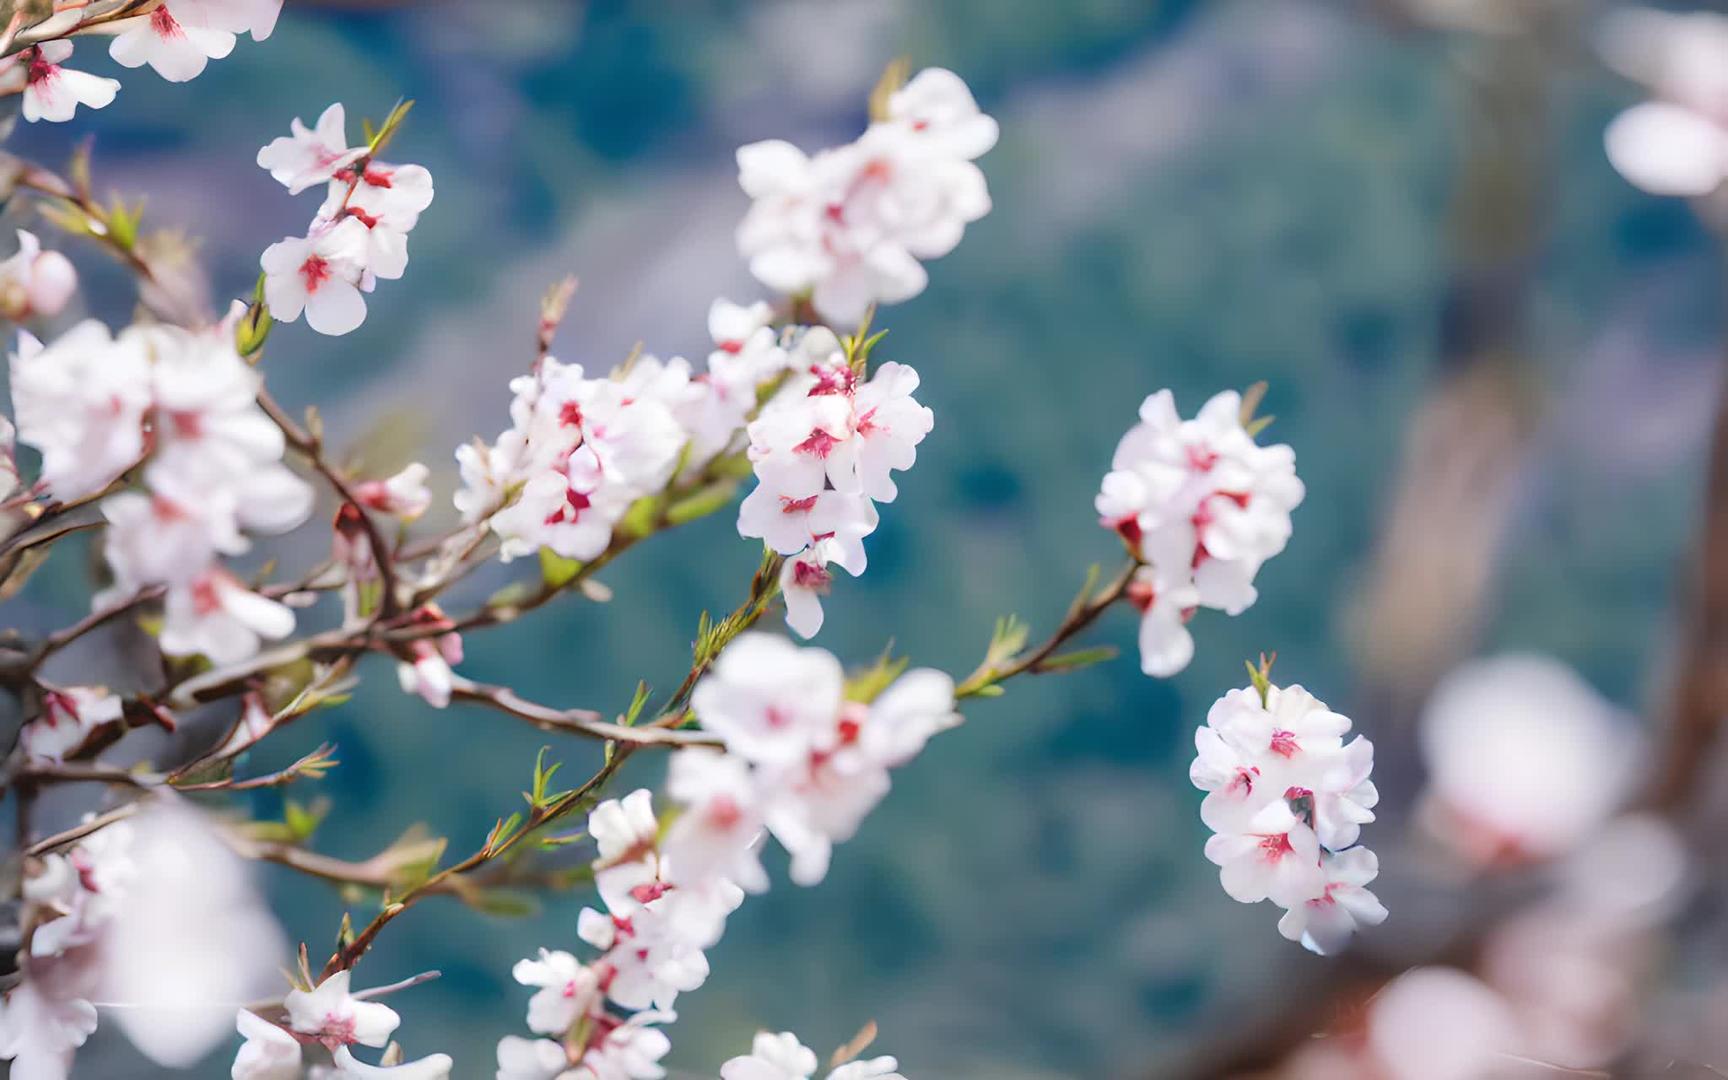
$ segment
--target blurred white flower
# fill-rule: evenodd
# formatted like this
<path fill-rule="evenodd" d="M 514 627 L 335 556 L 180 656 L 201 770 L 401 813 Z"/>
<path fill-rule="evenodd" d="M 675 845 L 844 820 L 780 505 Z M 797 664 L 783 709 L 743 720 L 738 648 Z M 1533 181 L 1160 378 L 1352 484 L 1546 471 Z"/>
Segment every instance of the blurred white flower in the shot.
<path fill-rule="evenodd" d="M 289 1032 L 245 1009 L 240 1009 L 236 1017 L 236 1028 L 245 1040 L 231 1068 L 231 1080 L 301 1080 L 303 1073 L 301 1044 Z"/>
<path fill-rule="evenodd" d="M 129 856 L 137 869 L 102 938 L 98 1000 L 117 1004 L 112 1019 L 153 1062 L 172 1068 L 189 1068 L 228 1036 L 234 1019 L 234 1002 L 267 997 L 279 984 L 280 959 L 288 953 L 285 937 L 253 881 L 249 865 L 229 848 L 203 813 L 184 801 L 159 799 L 124 823 L 132 828 Z M 95 836 L 118 828 L 110 825 Z"/>
<path fill-rule="evenodd" d="M 1641 747 L 1632 724 L 1569 669 L 1553 659 L 1535 656 L 1506 656 L 1467 663 L 1446 676 L 1435 689 L 1420 720 L 1420 743 L 1429 773 L 1428 822 L 1439 839 L 1460 855 L 1476 863 L 1549 858 L 1571 850 L 1603 825 L 1624 800 L 1636 775 Z"/>
<path fill-rule="evenodd" d="M 117 342 L 101 322 L 87 319 L 45 346 L 28 334 L 20 331 L 17 349 L 10 358 L 11 388 L 18 440 L 42 453 L 41 481 L 57 500 L 69 501 L 96 494 L 141 458 L 144 451 L 143 418 L 151 403 L 150 370 L 141 342 L 123 336 Z"/>
<path fill-rule="evenodd" d="M 69 259 L 58 251 L 43 251 L 39 240 L 33 233 L 20 229 L 17 233 L 20 249 L 0 264 L 0 314 L 17 323 L 32 317 L 52 318 L 62 311 L 76 291 L 78 280 L 76 271 Z"/>
<path fill-rule="evenodd" d="M 1651 9 L 1615 10 L 1603 20 L 1598 37 L 1599 48 L 1611 66 L 1650 89 L 1656 99 L 1627 109 L 1609 125 L 1605 138 L 1608 155 L 1615 168 L 1633 184 L 1657 195 L 1701 196 L 1713 193 L 1728 175 L 1728 16 L 1707 12 L 1674 14 Z"/>

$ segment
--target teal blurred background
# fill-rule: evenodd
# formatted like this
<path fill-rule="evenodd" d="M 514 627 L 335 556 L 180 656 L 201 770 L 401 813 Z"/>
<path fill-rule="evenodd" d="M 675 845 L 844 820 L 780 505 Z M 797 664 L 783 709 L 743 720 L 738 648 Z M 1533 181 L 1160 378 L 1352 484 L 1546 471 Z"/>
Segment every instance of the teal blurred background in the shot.
<path fill-rule="evenodd" d="M 20 129 L 10 148 L 55 163 L 93 134 L 98 184 L 149 198 L 149 221 L 196 234 L 216 298 L 249 293 L 263 246 L 304 227 L 316 200 L 289 197 L 251 162 L 256 147 L 335 100 L 376 119 L 401 95 L 419 102 L 391 157 L 428 165 L 438 185 L 404 281 L 382 283 L 362 330 L 339 340 L 279 326 L 265 366 L 280 399 L 323 407 L 332 431 L 382 471 L 418 457 L 452 490 L 454 445 L 505 426 L 508 380 L 530 362 L 539 294 L 566 272 L 583 279 L 557 353 L 605 369 L 640 341 L 659 355 L 705 356 L 709 301 L 759 296 L 731 247 L 745 205 L 731 162 L 737 144 L 780 136 L 812 149 L 854 137 L 870 85 L 893 56 L 959 71 L 1004 132 L 983 165 L 996 203 L 916 300 L 882 312 L 885 357 L 917 366 L 938 424 L 871 542 L 870 574 L 837 584 L 820 644 L 857 663 L 892 645 L 919 664 L 969 672 L 1001 613 L 1052 627 L 1092 561 L 1113 564 L 1120 549 L 1090 509 L 1096 485 L 1141 396 L 1168 385 L 1188 413 L 1215 391 L 1268 380 L 1273 437 L 1293 444 L 1308 491 L 1290 548 L 1262 572 L 1260 603 L 1240 618 L 1201 613 L 1195 664 L 1167 683 L 1138 674 L 1129 613 L 1113 612 L 1093 637 L 1129 654 L 1074 677 L 1021 681 L 930 746 L 814 890 L 777 883 L 734 915 L 705 987 L 680 999 L 671 1064 L 707 1076 L 761 1027 L 794 1030 L 825 1053 L 873 1018 L 912 1078 L 1166 1076 L 1315 978 L 1327 964 L 1278 939 L 1269 909 L 1230 904 L 1219 890 L 1186 774 L 1194 725 L 1260 650 L 1377 739 L 1392 823 L 1409 797 L 1408 714 L 1439 667 L 1471 651 L 1519 648 L 1554 653 L 1630 710 L 1645 706 L 1663 669 L 1717 375 L 1720 272 L 1714 243 L 1683 204 L 1644 197 L 1615 176 L 1600 150 L 1602 125 L 1636 95 L 1575 47 L 1492 37 L 1338 3 L 973 0 L 643 4 L 533 2 L 289 4 L 278 32 L 180 87 L 134 72 L 114 106 L 68 125 Z M 476 708 L 427 709 L 377 660 L 351 703 L 306 719 L 248 767 L 264 770 L 329 739 L 341 748 L 318 850 L 365 858 L 418 821 L 467 852 L 516 801 L 546 736 Z M 640 677 L 665 690 L 683 673 L 698 616 L 740 600 L 758 557 L 724 513 L 646 545 L 601 576 L 617 595 L 609 606 L 570 601 L 469 640 L 464 673 L 554 704 L 621 710 Z M 497 1037 L 520 1032 L 528 995 L 508 970 L 537 947 L 573 948 L 581 893 L 507 920 L 434 900 L 392 925 L 362 967 L 364 984 L 438 967 L 444 978 L 395 1000 L 409 1054 L 450 1051 L 460 1077 L 489 1076 Z M 72 619 L 88 598 L 88 566 L 72 555 L 39 574 L 7 623 L 32 632 Z M 277 870 L 267 884 L 290 935 L 326 950 L 345 906 L 328 887 Z M 1453 440 L 1503 450 L 1431 476 L 1440 452 L 1411 434 L 1464 372 L 1502 389 L 1452 411 Z M 1422 924 L 1428 887 L 1404 874 L 1390 823 L 1380 846 L 1392 921 L 1363 942 L 1370 952 Z M 1432 564 L 1389 541 L 1400 490 L 1432 509 Z M 106 1027 L 79 1062 L 77 1077 L 153 1077 Z M 125 320 L 130 287 L 70 241 L 100 316 Z M 596 766 L 596 746 L 555 740 L 551 754 L 576 775 Z M 493 567 L 466 591 L 472 603 L 532 566 Z M 1472 210 L 1478 197 L 1512 203 L 1518 228 Z M 316 560 L 323 540 L 280 545 L 288 566 Z M 259 793 L 247 809 L 279 816 L 279 795 Z M 110 74 L 107 58 L 85 44 L 79 65 Z M 654 784 L 661 763 L 639 759 L 632 779 Z M 225 1077 L 231 1046 L 196 1076 Z"/>

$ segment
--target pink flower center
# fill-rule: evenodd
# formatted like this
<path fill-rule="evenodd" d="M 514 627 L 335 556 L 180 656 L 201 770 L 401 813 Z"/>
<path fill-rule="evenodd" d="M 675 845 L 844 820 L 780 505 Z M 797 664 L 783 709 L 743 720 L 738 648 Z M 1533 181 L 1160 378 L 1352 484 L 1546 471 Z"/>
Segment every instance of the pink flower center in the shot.
<path fill-rule="evenodd" d="M 315 254 L 308 257 L 299 270 L 304 282 L 307 294 L 315 293 L 331 276 L 331 271 L 328 261 L 321 256 Z"/>
<path fill-rule="evenodd" d="M 201 616 L 207 616 L 221 610 L 220 595 L 212 578 L 206 577 L 197 581 L 192 587 L 192 599 L 195 613 Z"/>
<path fill-rule="evenodd" d="M 183 30 L 165 5 L 157 8 L 151 15 L 150 25 L 153 32 L 163 39 L 172 39 L 185 36 Z"/>
<path fill-rule="evenodd" d="M 202 435 L 202 418 L 200 413 L 190 410 L 169 411 L 168 417 L 171 425 L 178 437 L 186 439 L 196 439 Z"/>
<path fill-rule="evenodd" d="M 816 495 L 797 499 L 781 495 L 782 513 L 787 515 L 798 514 L 807 514 L 811 512 L 818 498 Z"/>
<path fill-rule="evenodd" d="M 47 61 L 43 56 L 40 49 L 30 49 L 27 64 L 27 82 L 33 86 L 53 79 L 60 70 L 58 66 Z"/>
<path fill-rule="evenodd" d="M 1300 749 L 1297 743 L 1295 734 L 1286 730 L 1275 730 L 1271 735 L 1270 751 L 1283 757 L 1290 758 Z"/>
<path fill-rule="evenodd" d="M 712 800 L 708 806 L 706 816 L 711 827 L 719 831 L 731 831 L 739 825 L 743 817 L 742 810 L 730 796 L 721 795 Z"/>
<path fill-rule="evenodd" d="M 819 563 L 800 560 L 794 563 L 793 572 L 793 584 L 798 587 L 813 590 L 824 589 L 832 583 L 832 573 Z"/>
<path fill-rule="evenodd" d="M 1269 863 L 1278 863 L 1287 855 L 1294 851 L 1287 834 L 1276 834 L 1263 837 L 1260 844 L 1261 859 Z"/>
<path fill-rule="evenodd" d="M 794 447 L 794 452 L 805 453 L 824 459 L 831 453 L 833 448 L 840 441 L 824 430 L 819 428 L 813 430 L 808 438 L 801 443 Z"/>

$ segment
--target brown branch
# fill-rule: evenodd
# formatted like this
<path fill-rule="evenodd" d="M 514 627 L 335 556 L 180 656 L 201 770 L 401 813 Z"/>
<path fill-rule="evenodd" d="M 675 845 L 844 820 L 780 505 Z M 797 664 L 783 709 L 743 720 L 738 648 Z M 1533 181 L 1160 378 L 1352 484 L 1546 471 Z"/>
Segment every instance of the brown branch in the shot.
<path fill-rule="evenodd" d="M 717 746 L 722 744 L 718 738 L 704 733 L 668 730 L 650 725 L 632 727 L 606 721 L 601 714 L 593 710 L 573 709 L 559 710 L 523 699 L 509 688 L 478 683 L 458 677 L 453 682 L 452 699 L 482 704 L 524 720 L 544 731 L 565 732 L 619 743 L 646 746 Z"/>
<path fill-rule="evenodd" d="M 1111 606 L 1122 599 L 1141 564 L 1138 560 L 1130 559 L 1111 581 L 1095 593 L 1078 597 L 1052 635 L 1037 646 L 1019 651 L 1007 660 L 994 663 L 987 659 L 956 688 L 956 699 L 963 699 L 979 695 L 987 688 L 1007 679 L 1029 672 L 1035 674 L 1050 670 L 1045 664 L 1060 648 L 1092 624 Z"/>

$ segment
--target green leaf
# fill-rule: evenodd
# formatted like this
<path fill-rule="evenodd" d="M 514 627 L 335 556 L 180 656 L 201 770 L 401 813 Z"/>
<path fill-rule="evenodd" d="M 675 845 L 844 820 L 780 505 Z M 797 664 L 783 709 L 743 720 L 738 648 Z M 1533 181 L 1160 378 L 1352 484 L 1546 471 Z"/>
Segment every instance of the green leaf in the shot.
<path fill-rule="evenodd" d="M 665 519 L 669 525 L 679 526 L 706 516 L 730 505 L 737 486 L 737 480 L 728 478 L 716 481 L 673 503 L 666 510 Z"/>
<path fill-rule="evenodd" d="M 869 668 L 859 671 L 846 681 L 844 696 L 846 700 L 868 704 L 872 702 L 906 670 L 910 657 L 893 658 L 890 645 Z"/>
<path fill-rule="evenodd" d="M 539 554 L 543 580 L 550 588 L 562 588 L 576 577 L 583 565 L 580 561 L 563 557 L 550 549 L 542 547 Z"/>
<path fill-rule="evenodd" d="M 1046 658 L 1038 664 L 1038 670 L 1051 672 L 1077 670 L 1113 659 L 1118 655 L 1118 650 L 1112 646 L 1099 646 L 1051 656 Z"/>

